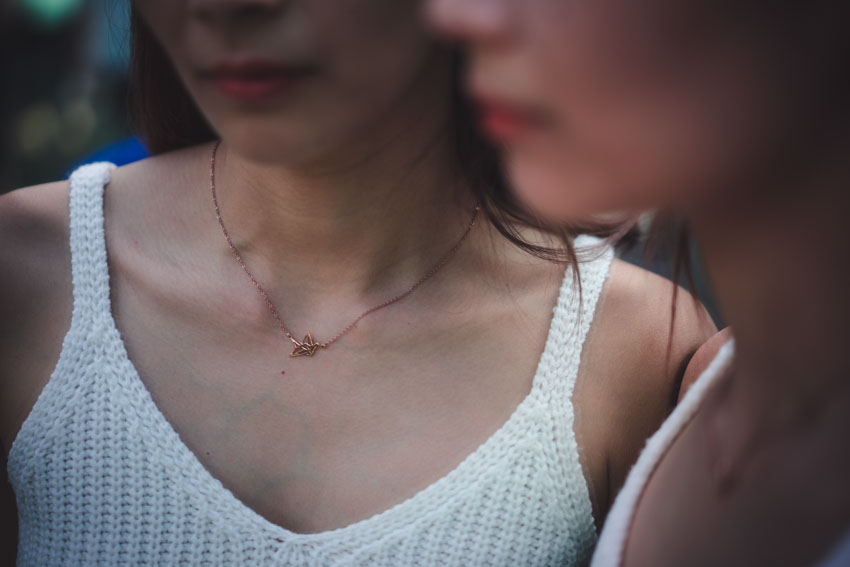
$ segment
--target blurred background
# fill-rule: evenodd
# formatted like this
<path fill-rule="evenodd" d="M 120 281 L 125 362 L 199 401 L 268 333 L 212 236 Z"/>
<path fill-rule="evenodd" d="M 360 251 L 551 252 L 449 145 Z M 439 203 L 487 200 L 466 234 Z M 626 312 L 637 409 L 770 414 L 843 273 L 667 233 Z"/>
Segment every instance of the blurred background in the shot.
<path fill-rule="evenodd" d="M 0 93 L 0 192 L 63 178 L 76 163 L 103 152 L 111 156 L 135 159 L 143 155 L 143 147 L 130 137 L 126 97 L 126 78 L 129 55 L 129 3 L 125 0 L 0 0 L 0 72 L 4 82 Z"/>

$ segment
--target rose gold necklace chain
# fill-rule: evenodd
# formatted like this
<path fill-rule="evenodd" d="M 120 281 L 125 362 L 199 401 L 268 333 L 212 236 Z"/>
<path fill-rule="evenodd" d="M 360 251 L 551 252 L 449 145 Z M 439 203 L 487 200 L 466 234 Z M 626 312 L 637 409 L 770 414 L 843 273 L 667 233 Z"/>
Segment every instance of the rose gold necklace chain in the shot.
<path fill-rule="evenodd" d="M 327 348 L 354 328 L 358 322 L 368 315 L 404 299 L 434 275 L 452 259 L 473 228 L 480 210 L 480 206 L 476 204 L 471 220 L 461 237 L 449 251 L 440 258 L 438 262 L 407 290 L 363 312 L 348 325 L 326 342 L 316 342 L 309 330 L 301 341 L 297 340 L 288 329 L 278 311 L 267 293 L 252 273 L 234 244 L 226 228 L 221 215 L 215 188 L 215 162 L 216 154 L 220 141 L 216 141 L 213 147 L 210 164 L 210 188 L 216 216 L 225 239 L 236 260 L 250 280 L 264 301 L 284 335 L 295 346 L 289 357 L 313 356 L 319 348 Z"/>

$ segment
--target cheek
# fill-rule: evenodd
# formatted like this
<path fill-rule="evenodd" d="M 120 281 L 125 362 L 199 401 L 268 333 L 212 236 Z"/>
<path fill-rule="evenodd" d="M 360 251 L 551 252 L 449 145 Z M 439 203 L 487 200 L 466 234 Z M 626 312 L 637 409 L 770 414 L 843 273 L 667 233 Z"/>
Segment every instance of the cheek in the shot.
<path fill-rule="evenodd" d="M 529 15 L 529 25 L 536 34 L 525 43 L 524 61 L 529 75 L 527 82 L 529 97 L 551 114 L 551 127 L 532 140 L 526 139 L 508 147 L 507 162 L 517 193 L 537 213 L 551 220 L 579 220 L 599 213 L 640 209 L 660 197 L 651 178 L 655 168 L 645 158 L 656 151 L 643 145 L 648 140 L 642 139 L 644 121 L 627 93 L 630 89 L 630 78 L 621 71 L 625 58 L 618 38 L 613 37 L 610 29 L 596 29 L 596 20 L 604 18 L 597 12 L 577 14 L 573 20 L 554 17 L 547 21 L 539 20 L 537 14 Z M 625 129 L 628 122 L 638 127 Z"/>
<path fill-rule="evenodd" d="M 725 63 L 721 66 L 713 65 L 710 60 L 663 53 L 673 36 L 665 29 L 655 37 L 650 32 L 657 28 L 624 23 L 621 18 L 606 16 L 601 7 L 612 4 L 601 0 L 599 10 L 562 24 L 557 35 L 548 23 L 538 22 L 539 39 L 533 40 L 527 63 L 535 68 L 535 90 L 555 117 L 553 131 L 547 138 L 510 148 L 508 163 L 518 192 L 529 205 L 547 217 L 574 218 L 614 211 L 635 211 L 654 207 L 676 205 L 679 201 L 695 199 L 717 180 L 717 171 L 729 168 L 734 148 L 743 144 L 742 130 L 751 129 L 752 113 L 741 112 L 754 104 L 742 104 L 739 95 L 752 68 L 745 73 Z M 610 19 L 609 29 L 595 24 Z"/>
<path fill-rule="evenodd" d="M 419 2 L 412 0 L 317 0 L 312 2 L 310 16 L 316 27 L 316 33 L 330 57 L 329 66 L 336 86 L 332 94 L 344 106 L 374 107 L 375 111 L 385 111 L 387 105 L 421 74 L 428 58 L 435 48 L 433 39 L 425 27 L 420 14 Z"/>

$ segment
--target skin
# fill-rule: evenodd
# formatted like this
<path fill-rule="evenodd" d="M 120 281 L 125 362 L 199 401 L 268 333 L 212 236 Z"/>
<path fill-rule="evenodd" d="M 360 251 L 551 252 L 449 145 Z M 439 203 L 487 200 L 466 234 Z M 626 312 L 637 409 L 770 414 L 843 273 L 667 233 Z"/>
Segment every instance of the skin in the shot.
<path fill-rule="evenodd" d="M 446 474 L 503 424 L 529 391 L 564 268 L 529 256 L 496 235 L 486 222 L 478 223 L 451 263 L 403 302 L 364 318 L 354 331 L 312 359 L 289 359 L 278 328 L 227 248 L 213 214 L 207 182 L 211 143 L 147 159 L 115 170 L 105 196 L 113 314 L 133 362 L 160 409 L 198 459 L 240 499 L 269 520 L 297 532 L 318 532 L 348 525 L 394 506 Z M 308 330 L 325 341 L 366 309 L 409 287 L 456 241 L 470 220 L 472 204 L 446 147 L 449 59 L 421 25 L 419 3 L 393 0 L 323 0 L 286 4 L 268 1 L 182 2 L 161 0 L 139 3 L 143 15 L 176 63 L 178 71 L 223 142 L 218 154 L 216 181 L 222 215 L 247 263 L 298 337 Z M 701 308 L 683 293 L 668 361 L 670 282 L 617 260 L 611 269 L 583 355 L 575 404 L 580 417 L 577 427 L 597 521 L 601 520 L 644 441 L 667 416 L 687 359 L 715 329 Z M 0 256 L 0 439 L 6 452 L 54 366 L 72 313 L 66 181 L 13 191 L 0 199 Z M 248 109 L 223 99 L 208 85 L 192 77 L 193 66 L 239 51 L 310 61 L 319 72 L 278 104 Z"/>
<path fill-rule="evenodd" d="M 672 446 L 649 481 L 636 512 L 623 559 L 625 565 L 811 565 L 850 527 L 850 462 L 846 433 L 850 428 L 850 360 L 847 356 L 850 272 L 844 265 L 850 242 L 837 232 L 850 214 L 847 113 L 832 97 L 847 59 L 835 6 L 825 3 L 779 5 L 656 0 L 638 3 L 622 0 L 562 2 L 558 0 L 433 0 L 428 6 L 430 19 L 443 31 L 463 39 L 470 48 L 472 92 L 509 101 L 535 119 L 501 142 L 519 192 L 536 208 L 560 219 L 608 210 L 633 213 L 646 208 L 669 208 L 685 219 L 696 238 L 720 305 L 736 336 L 735 362 Z M 696 354 L 684 380 L 686 386 L 693 382 L 726 338 L 719 335 Z"/>

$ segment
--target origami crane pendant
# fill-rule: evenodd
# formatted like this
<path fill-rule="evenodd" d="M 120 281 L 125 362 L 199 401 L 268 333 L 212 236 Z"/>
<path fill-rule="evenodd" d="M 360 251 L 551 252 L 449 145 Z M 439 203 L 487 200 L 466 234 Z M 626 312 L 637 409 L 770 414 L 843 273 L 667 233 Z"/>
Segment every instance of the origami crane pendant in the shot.
<path fill-rule="evenodd" d="M 290 354 L 290 357 L 313 356 L 316 351 L 323 344 L 315 342 L 309 330 L 301 342 L 294 339 L 291 340 L 296 346 Z"/>

